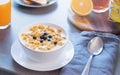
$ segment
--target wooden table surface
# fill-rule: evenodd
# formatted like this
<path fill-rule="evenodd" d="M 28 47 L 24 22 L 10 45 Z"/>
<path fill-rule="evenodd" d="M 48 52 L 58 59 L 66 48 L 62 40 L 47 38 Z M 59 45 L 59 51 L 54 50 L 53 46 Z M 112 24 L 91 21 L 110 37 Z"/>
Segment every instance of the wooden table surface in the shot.
<path fill-rule="evenodd" d="M 11 47 L 15 40 L 17 39 L 19 30 L 24 26 L 31 23 L 36 22 L 47 22 L 57 24 L 63 27 L 68 31 L 70 37 L 71 32 L 72 34 L 81 32 L 81 30 L 80 30 L 73 25 L 68 18 L 69 11 L 70 5 L 70 0 L 57 0 L 57 3 L 54 4 L 48 7 L 42 8 L 33 8 L 23 7 L 15 3 L 15 0 L 13 0 L 12 9 L 12 15 L 11 20 L 12 18 L 11 24 L 12 25 L 8 28 L 4 30 L 0 30 L 0 68 L 2 68 L 6 69 L 10 71 L 12 71 L 19 74 L 20 75 L 59 75 L 59 73 L 61 69 L 55 70 L 53 71 L 41 72 L 29 70 L 21 66 L 14 61 L 12 57 L 10 51 L 11 53 Z M 116 75 L 118 75 L 120 74 L 119 71 L 119 67 L 116 71 Z M 95 20 L 96 24 L 97 22 L 101 23 L 101 22 L 103 23 L 104 21 L 100 21 L 100 22 L 97 20 Z M 107 23 L 107 25 L 109 24 L 111 23 Z M 99 19 L 101 16 L 100 14 Z M 95 16 L 94 19 L 96 19 Z M 1 74 L 1 69 L 0 72 Z M 106 12 L 105 14 L 107 14 Z M 92 19 L 91 21 L 93 21 Z"/>
<path fill-rule="evenodd" d="M 77 27 L 81 30 L 95 31 L 104 32 L 118 34 L 120 34 L 120 23 L 113 22 L 109 17 L 109 10 L 105 12 L 101 13 L 99 13 L 91 12 L 89 15 L 85 16 L 79 16 L 70 10 L 69 11 L 69 20 Z"/>

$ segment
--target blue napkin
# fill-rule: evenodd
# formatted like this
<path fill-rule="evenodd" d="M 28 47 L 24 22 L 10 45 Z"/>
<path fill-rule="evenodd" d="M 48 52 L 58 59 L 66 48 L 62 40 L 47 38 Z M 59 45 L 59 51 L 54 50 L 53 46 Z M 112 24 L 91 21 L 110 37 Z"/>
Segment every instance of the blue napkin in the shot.
<path fill-rule="evenodd" d="M 116 35 L 107 33 L 93 32 L 84 31 L 80 33 L 76 33 L 72 34 L 71 39 L 73 44 L 75 48 L 75 54 L 72 60 L 69 64 L 62 68 L 61 72 L 60 70 L 60 75 L 81 75 L 82 72 L 89 58 L 90 54 L 87 50 L 87 45 L 90 40 L 95 37 L 98 36 L 102 38 L 104 43 L 104 48 L 102 53 L 97 56 L 94 56 L 91 64 L 90 71 L 89 75 L 113 75 L 114 73 L 115 65 L 117 61 L 115 60 L 117 60 L 117 56 L 119 52 L 119 39 Z"/>

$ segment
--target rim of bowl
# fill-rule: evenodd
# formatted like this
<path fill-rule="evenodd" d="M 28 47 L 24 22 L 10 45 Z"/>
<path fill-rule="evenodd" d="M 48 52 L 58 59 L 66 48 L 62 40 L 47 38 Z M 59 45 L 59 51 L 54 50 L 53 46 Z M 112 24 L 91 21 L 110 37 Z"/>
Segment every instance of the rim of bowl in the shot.
<path fill-rule="evenodd" d="M 19 32 L 18 35 L 18 39 L 21 44 L 26 48 L 32 51 L 37 52 L 46 52 L 44 53 L 48 52 L 51 52 L 59 50 L 65 46 L 67 44 L 68 40 L 68 33 L 67 32 L 63 27 L 56 24 L 50 23 L 41 23 L 37 22 L 39 23 L 32 23 L 25 26 L 23 27 L 25 28 L 22 27 Z M 36 50 L 33 50 L 25 46 L 22 41 L 21 34 L 24 32 L 22 31 L 27 31 L 30 27 L 34 26 L 38 26 L 39 25 L 44 25 L 48 26 L 49 25 L 53 27 L 54 29 L 55 27 L 58 28 L 62 29 L 62 32 L 63 30 L 65 37 L 66 35 L 66 39 L 63 46 L 60 47 L 55 49 L 47 50 L 43 51 L 45 50 L 38 50 L 40 51 Z"/>

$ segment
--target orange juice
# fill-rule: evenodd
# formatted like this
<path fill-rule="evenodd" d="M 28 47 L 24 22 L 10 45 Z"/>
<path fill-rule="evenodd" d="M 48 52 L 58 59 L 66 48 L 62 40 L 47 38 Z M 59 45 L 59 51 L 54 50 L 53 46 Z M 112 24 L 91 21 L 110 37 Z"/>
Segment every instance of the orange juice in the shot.
<path fill-rule="evenodd" d="M 94 10 L 92 11 L 97 12 L 103 12 L 107 11 L 111 0 L 92 0 L 93 4 L 93 8 Z"/>
<path fill-rule="evenodd" d="M 11 19 L 11 0 L 0 0 L 0 29 L 4 29 L 8 27 L 10 23 Z"/>

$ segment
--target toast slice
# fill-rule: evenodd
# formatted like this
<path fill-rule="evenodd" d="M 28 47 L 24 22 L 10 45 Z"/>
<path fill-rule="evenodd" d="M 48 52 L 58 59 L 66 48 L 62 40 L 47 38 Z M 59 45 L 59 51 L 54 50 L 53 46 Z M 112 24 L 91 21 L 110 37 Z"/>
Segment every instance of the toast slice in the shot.
<path fill-rule="evenodd" d="M 25 4 L 29 5 L 33 3 L 29 0 L 23 0 L 24 4 Z"/>
<path fill-rule="evenodd" d="M 48 0 L 29 0 L 35 4 L 44 5 L 45 5 L 50 1 Z"/>

